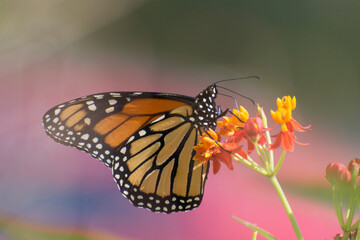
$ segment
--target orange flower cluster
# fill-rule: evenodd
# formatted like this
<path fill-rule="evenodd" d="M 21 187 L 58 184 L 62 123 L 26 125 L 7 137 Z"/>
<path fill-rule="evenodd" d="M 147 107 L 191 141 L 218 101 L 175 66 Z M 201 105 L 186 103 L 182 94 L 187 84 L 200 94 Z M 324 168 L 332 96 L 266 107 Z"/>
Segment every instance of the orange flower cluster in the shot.
<path fill-rule="evenodd" d="M 194 147 L 196 154 L 193 160 L 199 160 L 203 163 L 212 160 L 214 164 L 213 165 L 214 173 L 217 173 L 220 168 L 220 161 L 227 165 L 229 169 L 233 169 L 232 160 L 232 155 L 238 154 L 245 159 L 247 159 L 247 155 L 254 151 L 256 144 L 263 146 L 267 143 L 264 133 L 273 129 L 266 129 L 263 125 L 263 120 L 259 115 L 250 119 L 246 109 L 241 106 L 239 110 L 235 109 L 231 112 L 232 116 L 228 117 L 224 116 L 222 121 L 218 121 L 216 126 L 221 127 L 217 133 L 210 129 L 205 131 L 199 141 L 198 145 Z M 301 132 L 305 132 L 310 131 L 310 126 L 302 127 L 296 120 L 292 118 L 292 112 L 296 107 L 296 98 L 294 97 L 286 96 L 281 99 L 277 98 L 277 106 L 278 108 L 276 112 L 271 111 L 272 118 L 277 123 L 281 124 L 281 132 L 275 135 L 276 139 L 274 144 L 270 144 L 268 150 L 272 150 L 278 148 L 280 145 L 286 151 L 293 151 L 294 148 L 293 143 L 305 145 L 296 141 L 295 138 L 294 131 Z M 241 141 L 246 141 L 247 145 L 247 154 L 242 148 Z M 226 140 L 222 143 L 219 143 L 222 135 Z"/>
<path fill-rule="evenodd" d="M 223 162 L 231 171 L 233 168 L 232 158 L 231 154 L 237 153 L 246 158 L 246 153 L 242 150 L 242 146 L 235 143 L 223 143 L 217 142 L 219 136 L 211 129 L 210 129 L 203 133 L 200 139 L 200 143 L 193 148 L 197 153 L 193 159 L 196 160 L 200 160 L 201 164 L 211 160 L 213 161 L 213 171 L 215 175 L 219 171 L 221 166 L 220 162 Z"/>

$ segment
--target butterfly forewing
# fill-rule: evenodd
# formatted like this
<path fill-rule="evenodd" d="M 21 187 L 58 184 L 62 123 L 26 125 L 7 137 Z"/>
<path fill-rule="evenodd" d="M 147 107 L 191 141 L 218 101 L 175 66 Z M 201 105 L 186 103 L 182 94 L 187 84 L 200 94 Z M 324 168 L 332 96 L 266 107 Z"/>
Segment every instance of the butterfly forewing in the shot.
<path fill-rule="evenodd" d="M 104 93 L 87 96 L 73 100 L 57 106 L 49 110 L 43 117 L 43 124 L 47 134 L 55 140 L 63 144 L 77 148 L 90 154 L 108 166 L 112 166 L 112 163 L 119 149 L 130 136 L 155 118 L 172 109 L 184 105 L 188 105 L 191 98 L 179 95 L 152 93 L 146 93 L 117 92 L 113 93 Z M 180 97 L 182 101 L 178 101 Z"/>

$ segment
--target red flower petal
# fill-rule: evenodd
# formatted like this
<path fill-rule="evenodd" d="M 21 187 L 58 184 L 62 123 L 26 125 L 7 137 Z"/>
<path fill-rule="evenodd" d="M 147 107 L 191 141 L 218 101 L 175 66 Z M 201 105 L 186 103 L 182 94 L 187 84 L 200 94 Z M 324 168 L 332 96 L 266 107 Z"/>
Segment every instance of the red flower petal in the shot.
<path fill-rule="evenodd" d="M 286 125 L 289 130 L 289 131 L 294 132 L 294 128 L 297 132 L 307 132 L 312 130 L 308 128 L 312 127 L 310 126 L 312 125 L 309 125 L 305 127 L 301 126 L 296 120 L 292 118 Z"/>
<path fill-rule="evenodd" d="M 293 142 L 294 138 L 291 132 L 290 131 L 280 132 L 281 136 L 282 140 L 281 139 L 282 143 L 282 146 L 284 150 L 291 152 L 293 152 L 294 148 Z"/>

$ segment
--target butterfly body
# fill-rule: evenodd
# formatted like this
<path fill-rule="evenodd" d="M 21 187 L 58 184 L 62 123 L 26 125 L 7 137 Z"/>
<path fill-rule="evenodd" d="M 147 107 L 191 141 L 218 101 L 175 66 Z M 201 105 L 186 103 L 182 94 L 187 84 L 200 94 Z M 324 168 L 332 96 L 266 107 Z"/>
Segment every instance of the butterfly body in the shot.
<path fill-rule="evenodd" d="M 116 92 L 95 94 L 76 99 L 57 106 L 49 110 L 43 117 L 43 124 L 47 134 L 56 141 L 88 153 L 112 169 L 113 177 L 123 195 L 135 206 L 146 208 L 152 211 L 168 213 L 182 211 L 187 211 L 197 207 L 201 202 L 209 167 L 209 163 L 202 164 L 192 159 L 195 153 L 192 147 L 198 144 L 198 138 L 206 128 L 215 128 L 218 115 L 215 99 L 217 94 L 216 85 L 212 85 L 198 94 L 195 98 L 176 94 L 149 92 Z"/>

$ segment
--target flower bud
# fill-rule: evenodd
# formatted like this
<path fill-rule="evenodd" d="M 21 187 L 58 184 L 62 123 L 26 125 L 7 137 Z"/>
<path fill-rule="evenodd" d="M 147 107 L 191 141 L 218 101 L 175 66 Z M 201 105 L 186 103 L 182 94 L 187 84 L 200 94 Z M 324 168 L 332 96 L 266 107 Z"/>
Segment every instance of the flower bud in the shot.
<path fill-rule="evenodd" d="M 350 182 L 351 180 L 351 175 L 350 171 L 346 168 L 344 164 L 340 163 L 333 162 L 329 164 L 326 169 L 326 177 L 331 184 L 346 184 Z"/>
<path fill-rule="evenodd" d="M 248 139 L 252 142 L 258 142 L 262 135 L 264 130 L 263 128 L 263 124 L 262 119 L 258 116 L 253 118 L 252 118 L 247 121 L 244 126 L 244 129 Z"/>
<path fill-rule="evenodd" d="M 348 165 L 348 170 L 352 173 L 353 171 L 357 171 L 357 175 L 359 175 L 360 174 L 359 169 L 360 171 L 360 159 L 356 158 L 355 158 L 351 160 Z"/>

